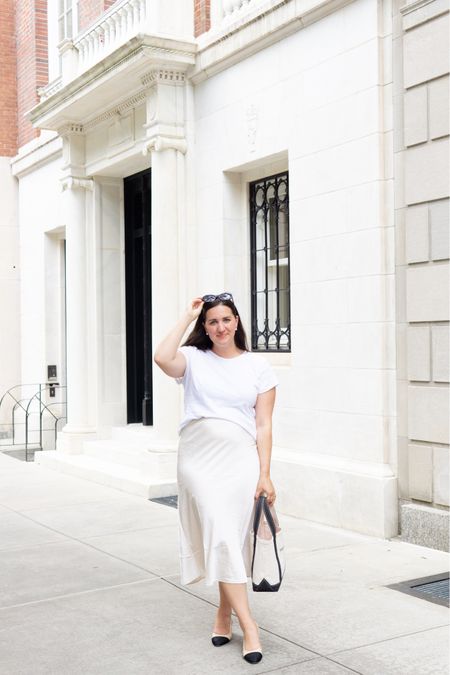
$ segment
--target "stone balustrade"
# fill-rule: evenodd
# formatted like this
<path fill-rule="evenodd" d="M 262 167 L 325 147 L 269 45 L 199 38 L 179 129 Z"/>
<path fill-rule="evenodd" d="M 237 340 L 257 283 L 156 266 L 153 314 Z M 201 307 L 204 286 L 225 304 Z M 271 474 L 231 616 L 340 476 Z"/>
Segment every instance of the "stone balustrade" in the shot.
<path fill-rule="evenodd" d="M 148 0 L 123 0 L 116 4 L 97 21 L 75 39 L 73 44 L 78 53 L 77 74 L 83 72 L 123 44 L 134 35 L 144 30 L 147 24 L 148 10 Z"/>
<path fill-rule="evenodd" d="M 213 30 L 228 26 L 233 21 L 238 20 L 245 16 L 247 12 L 251 12 L 260 6 L 262 7 L 266 4 L 266 0 L 211 0 L 211 23 Z"/>
<path fill-rule="evenodd" d="M 38 88 L 38 94 L 41 100 L 48 98 L 59 91 L 62 87 L 62 83 L 61 76 L 59 76 L 47 84 L 46 86 Z"/>
<path fill-rule="evenodd" d="M 236 18 L 242 14 L 244 14 L 247 9 L 252 9 L 259 4 L 261 4 L 261 0 L 222 0 L 222 16 L 224 20 Z"/>
<path fill-rule="evenodd" d="M 73 39 L 65 39 L 58 46 L 61 62 L 61 76 L 39 91 L 41 100 L 48 98 L 71 81 L 99 62 L 124 44 L 133 37 L 141 33 L 149 32 L 150 24 L 155 20 L 150 15 L 150 11 L 159 0 L 122 0 L 116 3 L 93 24 Z"/>

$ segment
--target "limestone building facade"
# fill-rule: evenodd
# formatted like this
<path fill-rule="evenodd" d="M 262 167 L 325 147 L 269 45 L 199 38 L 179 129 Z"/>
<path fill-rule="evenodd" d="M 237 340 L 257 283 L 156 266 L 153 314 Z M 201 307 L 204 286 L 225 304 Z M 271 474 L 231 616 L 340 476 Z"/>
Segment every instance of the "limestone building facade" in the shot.
<path fill-rule="evenodd" d="M 422 0 L 405 4 L 390 0 L 108 0 L 0 0 L 0 8 L 9 21 L 0 76 L 9 96 L 1 102 L 0 160 L 3 219 L 0 225 L 2 319 L 0 390 L 18 383 L 46 383 L 53 364 L 63 399 L 56 449 L 35 453 L 38 462 L 147 496 L 171 495 L 175 488 L 177 429 L 182 404 L 180 388 L 152 366 L 152 351 L 194 295 L 225 290 L 232 291 L 254 349 L 262 352 L 276 370 L 280 380 L 274 422 L 273 474 L 284 513 L 381 537 L 401 535 L 408 540 L 439 548 L 448 546 L 449 389 L 449 83 L 449 0 Z"/>

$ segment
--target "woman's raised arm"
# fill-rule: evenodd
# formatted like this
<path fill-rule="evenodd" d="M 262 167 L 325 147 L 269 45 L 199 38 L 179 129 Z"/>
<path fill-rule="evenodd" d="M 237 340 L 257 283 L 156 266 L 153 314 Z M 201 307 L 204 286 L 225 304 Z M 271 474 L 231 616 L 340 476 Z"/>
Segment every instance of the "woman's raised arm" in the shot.
<path fill-rule="evenodd" d="M 183 315 L 174 327 L 159 344 L 156 349 L 154 355 L 154 361 L 166 374 L 172 377 L 183 377 L 186 366 L 186 361 L 184 356 L 178 349 L 182 338 L 187 328 L 199 315 L 204 304 L 201 298 L 195 298 L 190 304 Z"/>

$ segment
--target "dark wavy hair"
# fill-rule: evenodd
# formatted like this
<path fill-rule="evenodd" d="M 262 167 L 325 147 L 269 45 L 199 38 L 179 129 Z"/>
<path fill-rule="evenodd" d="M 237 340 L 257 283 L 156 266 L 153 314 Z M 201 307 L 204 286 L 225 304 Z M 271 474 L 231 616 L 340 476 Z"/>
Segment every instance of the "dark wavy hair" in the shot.
<path fill-rule="evenodd" d="M 206 313 L 215 306 L 222 305 L 229 307 L 235 317 L 239 317 L 237 309 L 234 303 L 230 300 L 215 300 L 211 302 L 204 302 L 202 309 L 191 332 L 182 346 L 194 346 L 204 351 L 212 348 L 213 344 L 208 335 L 206 335 L 204 324 L 206 320 Z M 235 334 L 235 343 L 238 348 L 244 351 L 249 351 L 248 347 L 246 334 L 243 326 L 241 320 L 239 320 Z"/>

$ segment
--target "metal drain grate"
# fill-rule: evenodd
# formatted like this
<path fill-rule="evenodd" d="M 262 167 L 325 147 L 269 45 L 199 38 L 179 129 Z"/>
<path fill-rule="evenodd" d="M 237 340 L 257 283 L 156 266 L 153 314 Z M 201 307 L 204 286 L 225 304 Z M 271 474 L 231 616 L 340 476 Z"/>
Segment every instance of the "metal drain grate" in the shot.
<path fill-rule="evenodd" d="M 445 572 L 440 574 L 406 581 L 395 584 L 388 585 L 387 587 L 418 597 L 443 606 L 450 607 L 449 600 L 449 572 Z"/>
<path fill-rule="evenodd" d="M 177 494 L 172 496 L 165 497 L 159 498 L 152 498 L 148 500 L 154 502 L 158 503 L 176 508 L 178 507 L 178 498 Z"/>

